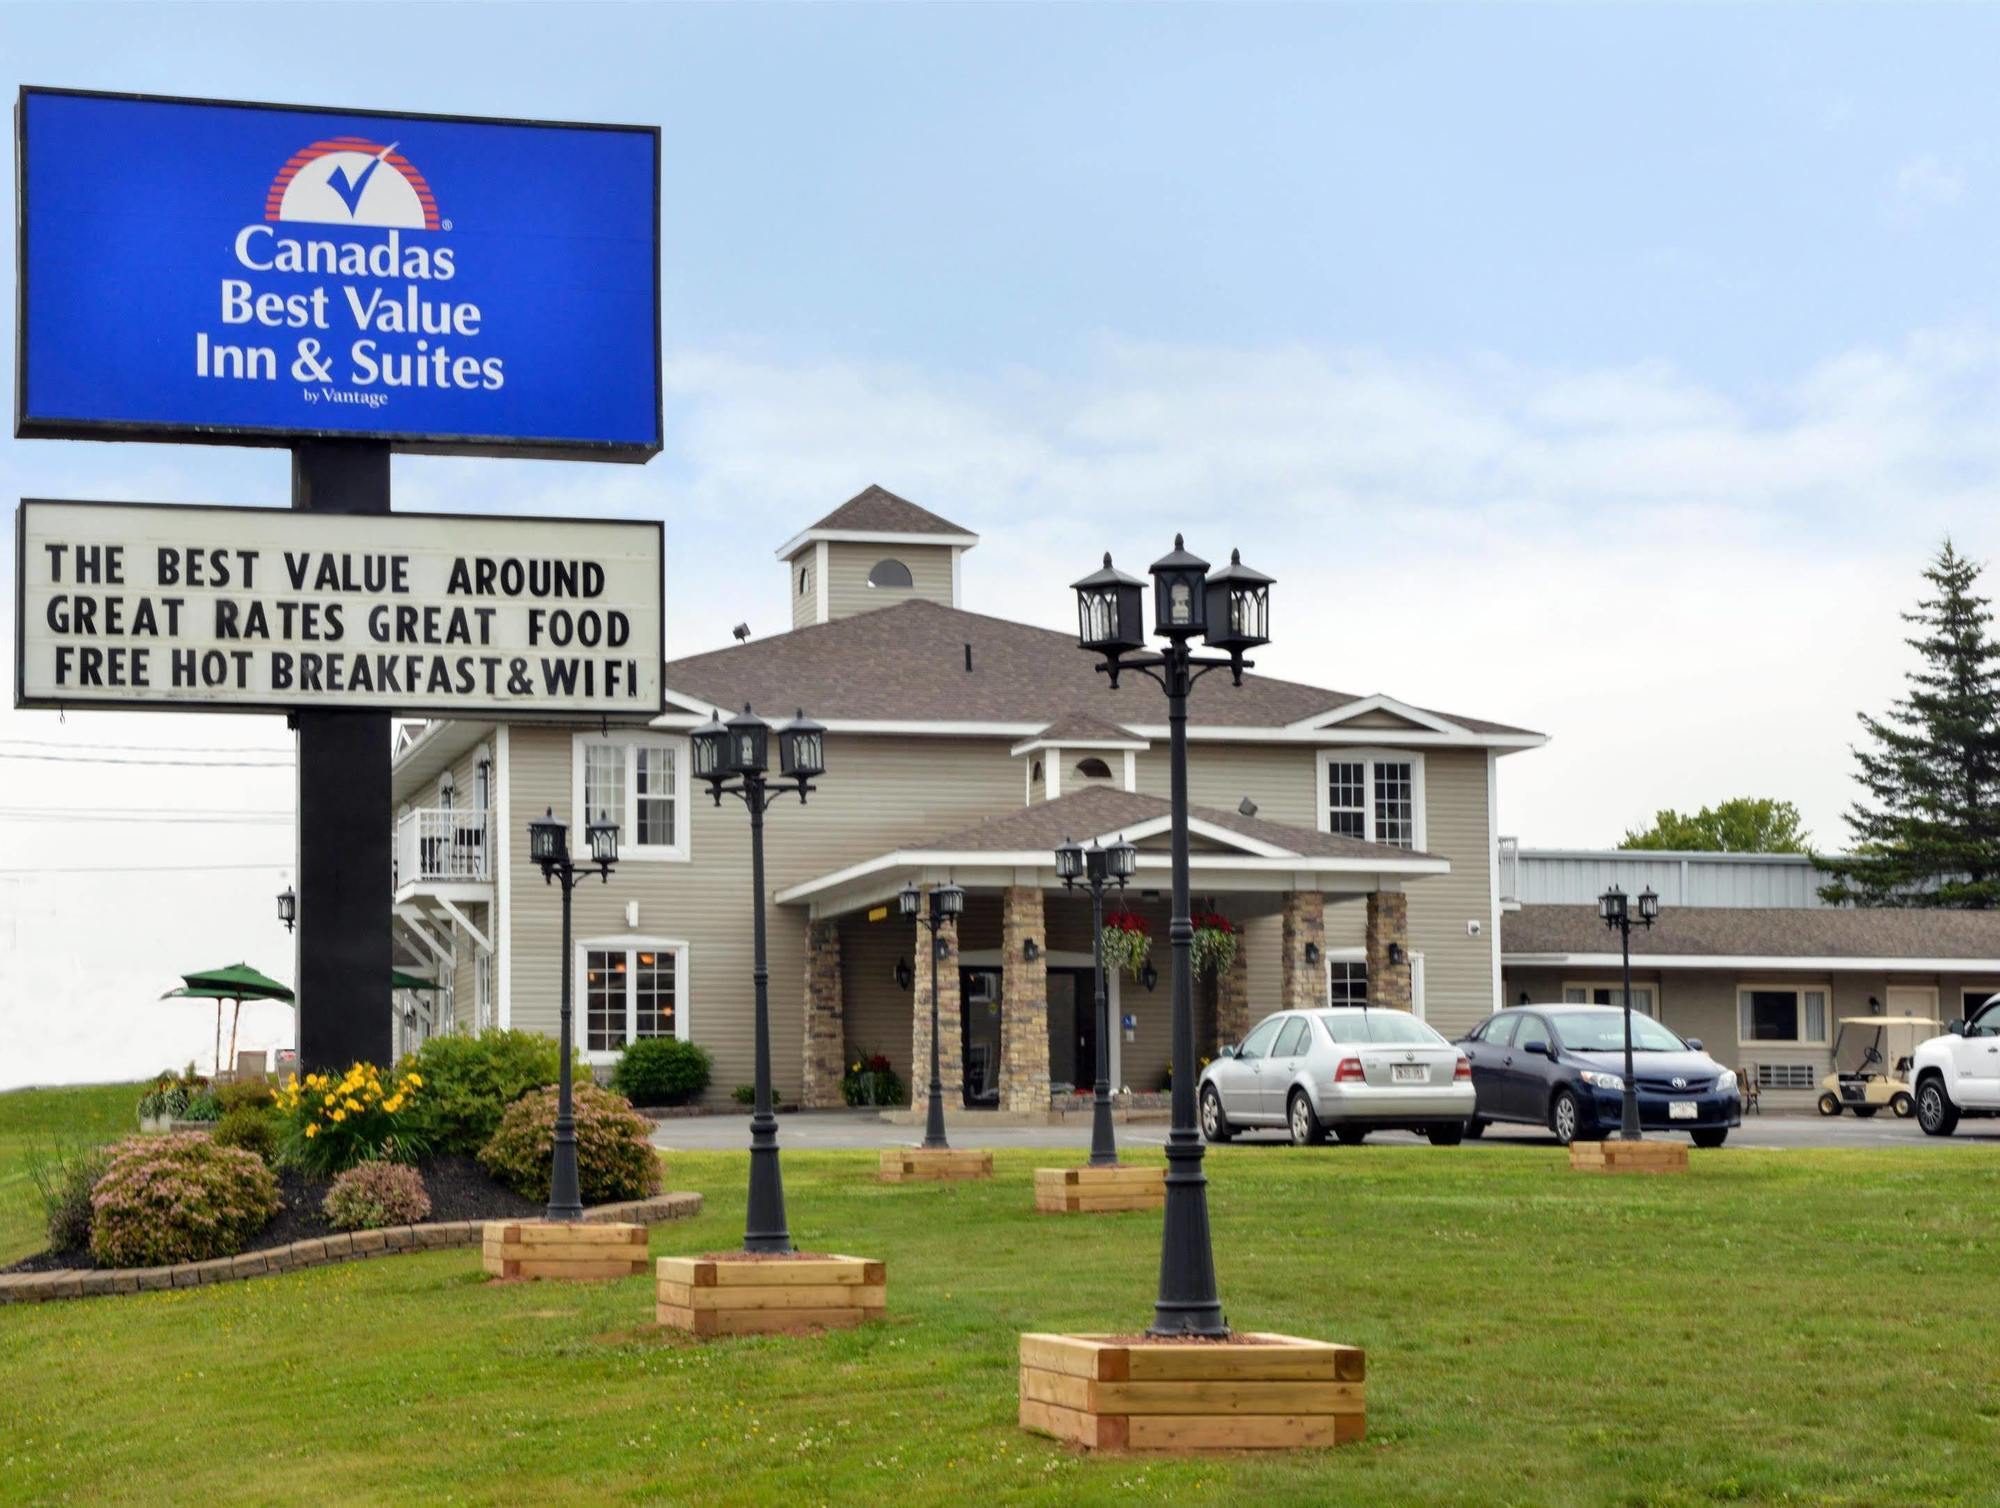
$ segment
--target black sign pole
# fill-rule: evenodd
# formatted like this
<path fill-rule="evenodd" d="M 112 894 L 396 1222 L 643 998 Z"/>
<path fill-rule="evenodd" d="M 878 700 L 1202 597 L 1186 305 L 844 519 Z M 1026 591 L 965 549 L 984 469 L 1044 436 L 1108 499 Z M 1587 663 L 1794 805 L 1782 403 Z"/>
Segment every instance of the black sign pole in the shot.
<path fill-rule="evenodd" d="M 296 988 L 299 1056 L 302 1070 L 342 1070 L 356 1061 L 388 1066 L 391 1057 L 392 841 L 390 717 L 375 711 L 298 709 L 291 717 L 297 734 L 297 873 Z M 292 446 L 292 509 L 349 516 L 390 512 L 390 448 L 385 442 L 303 442 Z"/>

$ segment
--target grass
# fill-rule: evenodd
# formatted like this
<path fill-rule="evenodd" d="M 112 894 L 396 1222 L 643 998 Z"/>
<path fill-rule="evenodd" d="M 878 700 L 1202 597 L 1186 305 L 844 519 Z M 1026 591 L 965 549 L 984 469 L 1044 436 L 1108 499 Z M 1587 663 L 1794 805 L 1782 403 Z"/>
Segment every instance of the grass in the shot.
<path fill-rule="evenodd" d="M 137 1132 L 136 1105 L 144 1086 L 136 1084 L 105 1084 L 55 1089 L 0 1092 L 0 1267 L 47 1246 L 40 1200 L 27 1172 L 30 1153 L 62 1145 L 93 1145 Z"/>
<path fill-rule="evenodd" d="M 946 1503 L 1658 1504 L 1991 1502 L 2000 1441 L 2000 1310 L 1989 1302 L 2000 1157 L 1984 1149 L 1699 1154 L 1688 1178 L 1640 1180 L 1570 1174 L 1554 1148 L 1221 1148 L 1208 1162 L 1221 1293 L 1236 1323 L 1361 1344 L 1370 1350 L 1368 1441 L 1337 1451 L 1202 1459 L 1088 1458 L 1016 1428 L 1015 1336 L 1023 1329 L 1136 1329 L 1150 1317 L 1159 1217 L 1034 1215 L 1029 1171 L 1050 1154 L 999 1153 L 991 1184 L 878 1186 L 864 1152 L 785 1155 L 793 1233 L 805 1245 L 888 1260 L 890 1321 L 855 1332 L 700 1343 L 650 1332 L 650 1278 L 581 1286 L 487 1284 L 470 1250 L 399 1257 L 201 1290 L 0 1310 L 0 1499 L 409 1499 L 445 1502 Z M 675 1153 L 667 1184 L 707 1195 L 703 1217 L 654 1231 L 655 1254 L 726 1248 L 740 1237 L 745 1156 Z"/>

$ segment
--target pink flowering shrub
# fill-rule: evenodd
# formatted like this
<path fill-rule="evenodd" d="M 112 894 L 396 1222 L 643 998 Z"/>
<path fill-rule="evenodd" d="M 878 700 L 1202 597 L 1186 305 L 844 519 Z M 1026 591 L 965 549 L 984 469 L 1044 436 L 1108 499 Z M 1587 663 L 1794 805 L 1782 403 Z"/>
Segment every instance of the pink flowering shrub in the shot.
<path fill-rule="evenodd" d="M 262 1160 L 247 1151 L 217 1145 L 205 1134 L 189 1133 L 126 1139 L 113 1148 L 110 1165 L 92 1191 L 91 1250 L 99 1265 L 121 1267 L 161 1265 L 233 1255 L 264 1227 L 281 1206 L 274 1177 Z"/>
<path fill-rule="evenodd" d="M 322 1208 L 333 1228 L 340 1230 L 372 1229 L 421 1222 L 431 1213 L 431 1203 L 421 1175 L 414 1167 L 379 1161 L 364 1161 L 336 1176 L 322 1202 Z"/>

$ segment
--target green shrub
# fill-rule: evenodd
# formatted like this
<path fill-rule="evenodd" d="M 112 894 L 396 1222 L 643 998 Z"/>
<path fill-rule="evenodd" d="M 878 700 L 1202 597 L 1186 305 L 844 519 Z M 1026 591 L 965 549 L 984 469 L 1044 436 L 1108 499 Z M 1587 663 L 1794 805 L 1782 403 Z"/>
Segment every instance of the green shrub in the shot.
<path fill-rule="evenodd" d="M 216 1122 L 222 1114 L 221 1102 L 216 1094 L 204 1090 L 190 1094 L 185 1105 L 177 1114 L 178 1119 L 193 1122 Z"/>
<path fill-rule="evenodd" d="M 275 1105 L 276 1089 L 271 1082 L 260 1077 L 242 1080 L 222 1086 L 216 1094 L 225 1117 L 232 1111 L 243 1109 L 268 1109 Z"/>
<path fill-rule="evenodd" d="M 278 1094 L 275 1110 L 279 1160 L 317 1176 L 326 1176 L 370 1160 L 412 1162 L 430 1149 L 426 1138 L 417 1127 L 417 1111 L 422 1102 L 423 1076 L 411 1070 L 386 1076 L 375 1065 L 356 1062 L 341 1076 L 326 1072 L 309 1073 L 303 1081 L 291 1074 Z"/>
<path fill-rule="evenodd" d="M 738 1105 L 749 1106 L 755 1105 L 755 1085 L 738 1085 L 732 1092 L 732 1098 Z"/>
<path fill-rule="evenodd" d="M 427 1219 L 432 1207 L 421 1175 L 414 1167 L 374 1161 L 360 1163 L 337 1176 L 322 1200 L 322 1210 L 336 1230 L 376 1229 L 392 1225 L 413 1224 Z"/>
<path fill-rule="evenodd" d="M 192 1101 L 209 1090 L 209 1080 L 195 1071 L 191 1061 L 183 1071 L 165 1070 L 157 1075 L 137 1105 L 137 1112 L 141 1118 L 185 1116 Z"/>
<path fill-rule="evenodd" d="M 26 1171 L 42 1202 L 50 1251 L 60 1252 L 81 1251 L 89 1247 L 92 1217 L 91 1192 L 110 1164 L 109 1148 L 83 1148 L 56 1144 L 47 1149 L 31 1148 L 26 1159 Z"/>
<path fill-rule="evenodd" d="M 581 1196 L 586 1205 L 631 1200 L 657 1193 L 661 1184 L 661 1164 L 650 1143 L 651 1124 L 621 1095 L 584 1081 L 574 1087 L 574 1112 Z M 480 1162 L 502 1183 L 539 1204 L 549 1198 L 558 1090 L 550 1088 L 531 1092 L 508 1107 L 493 1138 L 479 1154 Z"/>
<path fill-rule="evenodd" d="M 475 1035 L 444 1035 L 430 1038 L 399 1064 L 399 1072 L 416 1072 L 425 1086 L 416 1106 L 415 1126 L 434 1152 L 477 1153 L 494 1135 L 506 1107 L 531 1090 L 557 1082 L 560 1065 L 558 1045 L 552 1039 L 527 1031 L 491 1029 Z"/>
<path fill-rule="evenodd" d="M 185 1133 L 128 1139 L 113 1148 L 109 1165 L 93 1192 L 90 1249 L 101 1266 L 151 1266 L 229 1256 L 241 1250 L 281 1207 L 271 1170 L 256 1156 L 235 1148 L 217 1146 L 208 1135 Z"/>
<path fill-rule="evenodd" d="M 906 1103 L 907 1097 L 902 1083 L 885 1055 L 877 1054 L 870 1056 L 857 1056 L 849 1063 L 843 1075 L 842 1092 L 845 1102 L 851 1106 L 888 1106 Z"/>
<path fill-rule="evenodd" d="M 252 1153 L 268 1164 L 275 1161 L 278 1143 L 278 1118 L 274 1110 L 250 1105 L 242 1105 L 225 1111 L 210 1136 L 218 1145 L 238 1148 Z"/>
<path fill-rule="evenodd" d="M 613 1069 L 612 1084 L 638 1106 L 680 1105 L 699 1095 L 710 1082 L 711 1060 L 705 1048 L 670 1037 L 638 1039 L 625 1048 Z"/>

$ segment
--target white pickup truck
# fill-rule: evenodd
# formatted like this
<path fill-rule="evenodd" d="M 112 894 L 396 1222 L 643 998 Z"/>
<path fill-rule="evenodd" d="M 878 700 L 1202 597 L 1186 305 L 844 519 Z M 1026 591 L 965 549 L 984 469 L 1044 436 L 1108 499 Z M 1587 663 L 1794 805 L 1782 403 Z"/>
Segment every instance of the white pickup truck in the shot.
<path fill-rule="evenodd" d="M 2000 1115 L 2000 993 L 1989 998 L 1969 1020 L 1953 1022 L 1948 1034 L 1920 1043 L 1913 1054 L 1912 1073 L 1918 1122 L 1925 1133 L 1937 1136 L 1951 1135 L 1963 1114 Z"/>

